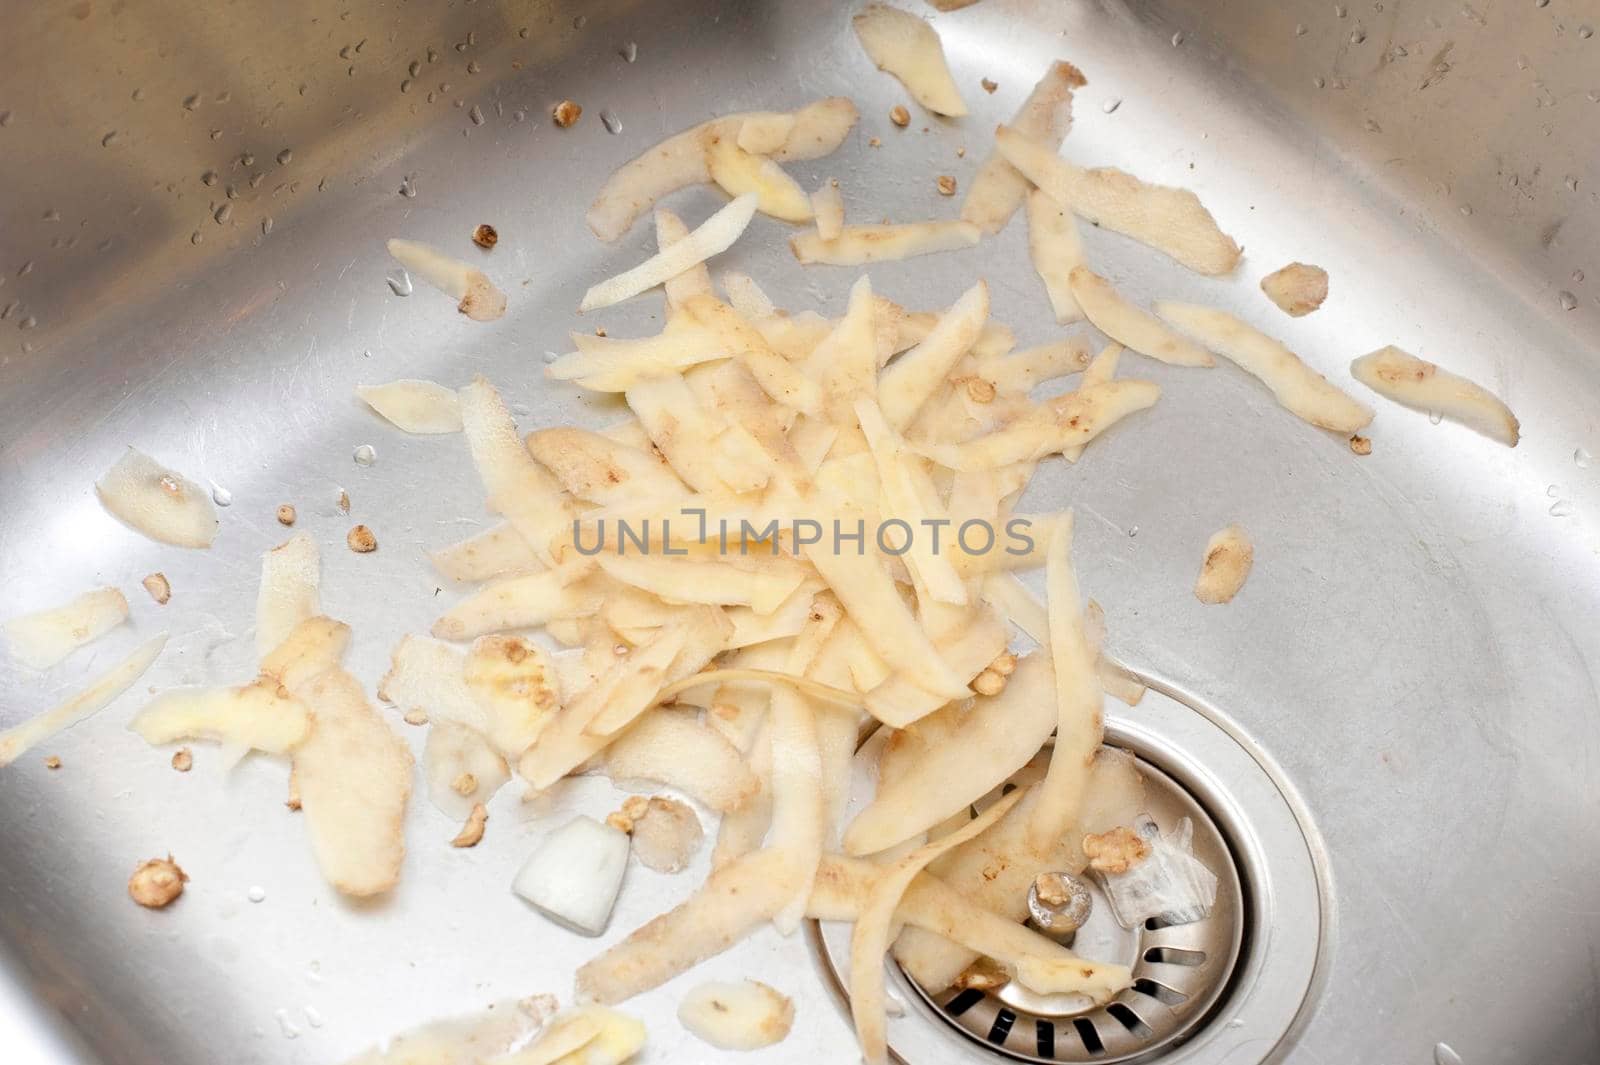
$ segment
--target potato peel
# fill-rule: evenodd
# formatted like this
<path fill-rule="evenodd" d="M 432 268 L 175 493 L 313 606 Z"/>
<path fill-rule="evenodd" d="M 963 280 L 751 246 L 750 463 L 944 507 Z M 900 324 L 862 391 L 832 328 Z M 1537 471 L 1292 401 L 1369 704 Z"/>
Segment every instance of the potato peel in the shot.
<path fill-rule="evenodd" d="M 938 34 L 927 22 L 907 12 L 881 4 L 870 4 L 852 17 L 852 26 L 864 50 L 877 67 L 896 77 L 918 103 L 937 114 L 952 117 L 965 116 L 968 111 L 948 67 Z"/>
<path fill-rule="evenodd" d="M 167 635 L 163 633 L 141 645 L 125 658 L 95 679 L 90 685 L 50 710 L 35 716 L 0 732 L 0 767 L 8 765 L 32 748 L 100 711 L 135 683 L 160 654 L 166 643 Z"/>
<path fill-rule="evenodd" d="M 766 984 L 753 980 L 738 982 L 707 982 L 692 988 L 679 1003 L 677 1014 L 680 1023 L 701 1040 L 720 1049 L 750 1051 L 776 1044 L 788 1036 L 794 1020 L 794 1005 L 791 999 Z"/>
<path fill-rule="evenodd" d="M 899 260 L 969 247 L 978 243 L 982 233 L 975 225 L 962 221 L 931 221 L 915 223 L 863 225 L 845 225 L 833 239 L 824 239 L 815 230 L 798 234 L 790 240 L 791 250 L 801 264 L 854 265 Z"/>
<path fill-rule="evenodd" d="M 746 193 L 735 198 L 682 239 L 670 245 L 634 268 L 592 286 L 585 294 L 579 306 L 580 313 L 614 305 L 662 284 L 731 247 L 744 232 L 756 210 L 759 198 L 753 193 Z"/>
<path fill-rule="evenodd" d="M 1069 63 L 1056 60 L 1034 87 L 1009 124 L 1013 130 L 1057 151 L 1070 128 L 1073 91 L 1087 84 L 1081 72 Z M 986 233 L 993 234 L 1001 231 L 1023 201 L 1030 187 L 1029 182 L 999 152 L 991 152 L 969 185 L 961 210 L 961 219 L 976 224 Z"/>
<path fill-rule="evenodd" d="M 1387 346 L 1352 361 L 1351 372 L 1354 378 L 1384 397 L 1415 410 L 1436 413 L 1509 447 L 1516 447 L 1521 433 L 1518 420 L 1504 402 L 1481 386 L 1393 346 Z"/>
<path fill-rule="evenodd" d="M 444 434 L 462 431 L 459 400 L 455 391 L 428 380 L 402 379 L 380 385 L 356 387 L 357 395 L 378 414 L 403 431 L 414 434 Z"/>
<path fill-rule="evenodd" d="M 387 252 L 405 267 L 445 294 L 457 300 L 459 312 L 476 321 L 492 321 L 504 316 L 508 299 L 481 270 L 423 243 L 404 239 L 390 239 L 387 243 Z"/>
<path fill-rule="evenodd" d="M 1212 535 L 1207 544 L 1202 568 L 1195 587 L 1196 597 L 1203 603 L 1210 605 L 1230 602 L 1243 586 L 1253 565 L 1253 545 L 1244 529 L 1234 523 Z"/>
<path fill-rule="evenodd" d="M 15 618 L 5 623 L 2 630 L 12 656 L 34 670 L 45 670 L 123 622 L 128 616 L 128 602 L 117 588 L 105 587 L 81 594 L 66 604 Z"/>
<path fill-rule="evenodd" d="M 107 511 L 131 528 L 155 541 L 181 547 L 210 548 L 220 526 L 210 495 L 197 484 L 162 466 L 149 456 L 130 447 L 95 485 L 97 496 Z"/>
<path fill-rule="evenodd" d="M 1075 300 L 1093 325 L 1118 343 L 1147 356 L 1173 365 L 1203 367 L 1215 365 L 1212 356 L 1202 348 L 1166 327 L 1159 319 L 1126 300 L 1107 280 L 1080 265 L 1069 272 L 1069 280 Z"/>

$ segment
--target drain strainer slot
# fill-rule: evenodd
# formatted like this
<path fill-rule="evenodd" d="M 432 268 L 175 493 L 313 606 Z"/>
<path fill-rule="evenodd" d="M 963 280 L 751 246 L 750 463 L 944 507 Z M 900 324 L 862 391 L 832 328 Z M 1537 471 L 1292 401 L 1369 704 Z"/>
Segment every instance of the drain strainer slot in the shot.
<path fill-rule="evenodd" d="M 1106 743 L 1133 752 L 1146 779 L 1146 811 L 1167 834 L 1186 816 L 1193 826 L 1193 853 L 1219 880 L 1216 901 L 1205 920 L 1179 925 L 1152 918 L 1131 931 L 1120 928 L 1096 885 L 1095 907 L 1071 948 L 1088 959 L 1126 964 L 1133 969 L 1133 984 L 1101 1007 L 1077 995 L 1034 995 L 1014 982 L 992 990 L 950 989 L 925 994 L 891 960 L 886 977 L 890 1001 L 889 1044 L 898 1060 L 914 1065 L 1005 1059 L 1044 1063 L 1196 1065 L 1204 1060 L 1246 1065 L 1265 1061 L 1294 1034 L 1316 974 L 1322 943 L 1323 890 L 1306 816 L 1263 753 L 1247 748 L 1223 720 L 1154 686 L 1136 710 L 1108 707 Z M 842 975 L 848 971 L 850 925 L 822 921 L 811 936 L 823 971 L 848 1011 Z"/>
<path fill-rule="evenodd" d="M 933 1011 L 968 1036 L 1025 1061 L 1111 1064 L 1153 1057 L 1197 1029 L 1221 1002 L 1236 964 L 1250 920 L 1247 892 L 1234 860 L 1234 849 L 1205 807 L 1189 791 L 1151 763 L 1140 758 L 1138 767 L 1145 780 L 1145 809 L 1164 834 L 1171 834 L 1184 817 L 1193 824 L 1193 854 L 1219 878 L 1217 895 L 1209 916 L 1199 921 L 1172 925 L 1153 917 L 1131 931 L 1118 925 L 1097 885 L 1090 887 L 1094 900 L 1089 920 L 1078 931 L 1072 949 L 1086 958 L 1131 966 L 1136 984 L 1100 1008 L 1081 995 L 1035 995 L 1014 982 L 989 992 L 953 988 L 932 995 L 911 984 Z"/>

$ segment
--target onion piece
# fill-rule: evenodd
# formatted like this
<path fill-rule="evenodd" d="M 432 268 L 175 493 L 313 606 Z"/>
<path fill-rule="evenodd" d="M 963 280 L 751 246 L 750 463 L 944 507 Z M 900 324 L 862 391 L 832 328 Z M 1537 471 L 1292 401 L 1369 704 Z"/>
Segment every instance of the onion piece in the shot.
<path fill-rule="evenodd" d="M 721 1049 L 746 1051 L 759 1049 L 782 1041 L 790 1032 L 794 1018 L 794 1005 L 791 999 L 765 984 L 754 980 L 745 980 L 740 982 L 707 982 L 692 988 L 679 1003 L 677 1016 L 683 1026 L 703 1041 Z"/>
<path fill-rule="evenodd" d="M 875 3 L 867 6 L 852 18 L 852 26 L 864 50 L 877 67 L 896 77 L 918 103 L 937 114 L 952 117 L 965 116 L 968 110 L 950 73 L 938 34 L 926 21 L 902 10 Z"/>
<path fill-rule="evenodd" d="M 731 247 L 748 226 L 757 206 L 757 195 L 749 192 L 736 198 L 716 212 L 687 236 L 634 268 L 591 287 L 581 301 L 579 311 L 584 312 L 616 304 L 655 287 Z"/>
<path fill-rule="evenodd" d="M 2 630 L 12 655 L 26 666 L 38 670 L 47 669 L 78 648 L 92 641 L 124 621 L 128 615 L 128 601 L 117 588 L 105 587 L 81 594 L 64 605 L 21 616 L 5 623 Z"/>
<path fill-rule="evenodd" d="M 504 316 L 507 304 L 506 295 L 494 285 L 482 271 L 462 261 L 452 258 L 436 248 L 419 242 L 402 239 L 389 239 L 386 246 L 390 255 L 437 289 L 458 301 L 458 311 L 476 321 L 492 321 Z"/>
<path fill-rule="evenodd" d="M 1058 150 L 1070 128 L 1073 90 L 1088 84 L 1081 72 L 1069 63 L 1056 60 L 1034 87 L 1012 119 L 1011 127 L 1019 133 L 1049 147 L 1052 152 Z M 1023 201 L 1030 184 L 1002 155 L 991 151 L 969 185 L 961 210 L 961 219 L 976 224 L 986 233 L 999 233 Z"/>
<path fill-rule="evenodd" d="M 680 307 L 684 300 L 693 295 L 709 295 L 713 292 L 709 271 L 704 263 L 697 263 L 663 283 L 669 313 Z M 658 251 L 663 251 L 687 237 L 690 232 L 677 213 L 658 207 L 654 213 L 654 221 Z"/>
<path fill-rule="evenodd" d="M 320 555 L 315 541 L 306 533 L 299 533 L 263 554 L 256 606 L 256 649 L 259 658 L 267 656 L 286 640 L 299 624 L 320 614 Z"/>
<path fill-rule="evenodd" d="M 1200 602 L 1210 605 L 1230 602 L 1245 583 L 1253 564 L 1253 544 L 1244 529 L 1235 523 L 1230 525 L 1212 535 L 1207 543 L 1202 568 L 1195 586 L 1195 594 Z"/>
<path fill-rule="evenodd" d="M 424 777 L 427 783 L 429 799 L 438 810 L 454 822 L 466 821 L 477 804 L 487 804 L 500 787 L 510 779 L 510 771 L 505 759 L 495 751 L 480 733 L 449 720 L 430 721 L 423 753 Z"/>
<path fill-rule="evenodd" d="M 204 739 L 235 749 L 253 749 L 274 754 L 288 753 L 306 737 L 310 728 L 310 715 L 305 706 L 279 687 L 277 681 L 269 679 L 234 688 L 183 687 L 165 692 L 137 714 L 128 727 L 153 746 L 180 741 Z"/>
<path fill-rule="evenodd" d="M 1368 425 L 1374 413 L 1305 364 L 1300 357 L 1278 341 L 1262 333 L 1226 312 L 1197 305 L 1164 301 L 1156 303 L 1155 312 L 1163 320 L 1182 329 L 1265 383 L 1285 408 L 1312 425 L 1348 435 Z"/>
<path fill-rule="evenodd" d="M 811 194 L 810 202 L 819 238 L 824 241 L 834 241 L 841 233 L 845 218 L 845 208 L 838 181 L 834 179 L 827 179 Z"/>
<path fill-rule="evenodd" d="M 338 667 L 325 669 L 303 683 L 289 685 L 291 692 L 313 713 L 310 735 L 294 749 L 293 766 L 302 809 L 317 863 L 325 878 L 346 896 L 367 897 L 389 891 L 398 880 L 404 856 L 404 812 L 410 794 L 413 760 L 409 747 L 373 709 L 356 678 Z"/>
<path fill-rule="evenodd" d="M 478 582 L 502 575 L 544 568 L 526 542 L 510 523 L 501 523 L 473 536 L 430 552 L 429 560 L 442 575 L 461 582 Z"/>
<path fill-rule="evenodd" d="M 693 712 L 664 708 L 651 711 L 607 747 L 597 768 L 615 782 L 648 782 L 674 788 L 722 814 L 740 808 L 760 791 L 760 782 L 731 743 L 715 730 L 699 722 Z"/>
<path fill-rule="evenodd" d="M 769 158 L 742 149 L 735 140 L 713 129 L 706 132 L 704 140 L 708 171 L 713 181 L 733 198 L 752 193 L 757 196 L 757 209 L 763 213 L 782 220 L 796 223 L 810 220 L 813 215 L 809 199 L 801 186 L 776 163 Z"/>
<path fill-rule="evenodd" d="M 1083 169 L 1057 156 L 1056 149 L 1003 125 L 996 132 L 996 149 L 1022 174 L 1049 197 L 1087 221 L 1128 236 L 1166 254 L 1191 270 L 1207 275 L 1222 275 L 1233 271 L 1242 254 L 1240 247 L 1219 229 L 1212 215 L 1190 190 L 1150 184 L 1115 168 Z"/>
<path fill-rule="evenodd" d="M 597 936 L 605 930 L 626 870 L 630 844 L 628 834 L 586 816 L 579 816 L 549 834 L 536 848 L 516 874 L 511 890 L 555 921 L 584 935 Z"/>
<path fill-rule="evenodd" d="M 405 432 L 416 434 L 441 434 L 459 432 L 462 428 L 459 400 L 456 391 L 429 380 L 403 379 L 380 385 L 356 387 L 357 395 L 380 415 Z"/>
<path fill-rule="evenodd" d="M 917 848 L 879 873 L 868 892 L 852 931 L 849 981 L 851 1010 L 863 1056 L 869 1065 L 884 1065 L 887 1061 L 884 956 L 889 950 L 895 909 L 912 880 L 936 857 L 984 832 L 1016 804 L 1024 793 L 1020 788 L 997 801 L 984 812 L 953 833 Z"/>
<path fill-rule="evenodd" d="M 877 390 L 884 420 L 896 431 L 903 431 L 976 340 L 989 316 L 990 300 L 988 285 L 980 280 L 955 301 L 923 340 L 880 373 Z"/>
<path fill-rule="evenodd" d="M 720 135 L 737 137 L 745 124 L 777 117 L 769 112 L 732 114 L 711 120 L 667 138 L 617 170 L 606 181 L 585 217 L 592 232 L 603 241 L 613 242 L 628 230 L 639 214 L 670 193 L 686 186 L 711 181 L 702 145 L 704 132 L 714 128 Z M 847 97 L 832 97 L 813 102 L 792 113 L 794 122 L 782 145 L 766 153 L 778 161 L 809 160 L 829 154 L 840 145 L 858 118 L 857 108 Z"/>
<path fill-rule="evenodd" d="M 1202 348 L 1171 330 L 1154 316 L 1129 302 L 1104 278 L 1081 266 L 1070 271 L 1070 282 L 1074 297 L 1092 324 L 1112 339 L 1142 354 L 1173 365 L 1208 367 L 1214 365 L 1214 358 Z"/>
<path fill-rule="evenodd" d="M 1073 294 L 1069 279 L 1071 271 L 1085 263 L 1083 250 L 1076 223 L 1071 214 L 1039 190 L 1033 188 L 1026 195 L 1026 211 L 1029 253 L 1035 269 L 1043 282 L 1057 322 L 1065 324 L 1081 320 L 1084 314 Z"/>
<path fill-rule="evenodd" d="M 907 841 L 960 811 L 1002 784 L 1037 753 L 1057 723 L 1054 708 L 1054 671 L 1044 654 L 1023 656 L 1005 688 L 995 697 L 977 697 L 971 709 L 962 713 L 954 729 L 921 751 L 908 769 L 889 780 L 880 779 L 874 800 L 853 821 L 843 837 L 844 852 L 856 856 L 877 853 Z"/>
<path fill-rule="evenodd" d="M 131 528 L 156 541 L 180 547 L 208 548 L 215 539 L 219 525 L 210 495 L 197 484 L 162 466 L 149 456 L 131 447 L 96 484 L 96 493 L 106 510 Z"/>
<path fill-rule="evenodd" d="M 791 238 L 789 246 L 801 264 L 859 265 L 875 262 L 893 261 L 969 247 L 977 244 L 982 231 L 970 223 L 962 221 L 929 221 L 916 223 L 843 226 L 835 238 L 825 240 L 815 231 L 803 232 Z"/>
<path fill-rule="evenodd" d="M 763 849 L 744 856 L 711 873 L 699 890 L 684 902 L 650 921 L 579 968 L 575 977 L 579 999 L 613 1005 L 658 986 L 740 941 L 770 920 L 788 900 L 793 891 L 787 854 L 774 849 Z"/>
<path fill-rule="evenodd" d="M 1509 447 L 1517 446 L 1520 430 L 1518 420 L 1506 404 L 1481 386 L 1393 346 L 1388 346 L 1353 360 L 1351 366 L 1352 377 L 1390 400 L 1419 411 L 1435 412 Z"/>
<path fill-rule="evenodd" d="M 97 713 L 137 681 L 160 654 L 168 637 L 164 633 L 143 644 L 109 670 L 99 676 L 87 687 L 54 708 L 0 732 L 0 766 L 8 765 L 38 744 Z"/>

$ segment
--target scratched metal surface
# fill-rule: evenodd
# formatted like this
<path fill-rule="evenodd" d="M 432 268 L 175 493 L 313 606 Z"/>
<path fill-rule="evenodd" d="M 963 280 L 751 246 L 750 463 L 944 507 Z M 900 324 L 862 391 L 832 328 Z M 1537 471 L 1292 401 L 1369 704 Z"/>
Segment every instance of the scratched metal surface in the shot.
<path fill-rule="evenodd" d="M 541 354 L 579 325 L 628 336 L 658 325 L 652 297 L 580 323 L 573 311 L 583 288 L 653 250 L 643 226 L 608 248 L 584 231 L 581 211 L 607 171 L 663 135 L 717 112 L 850 93 L 863 122 L 835 157 L 791 168 L 806 183 L 840 177 L 852 217 L 909 219 L 954 213 L 932 176 L 971 178 L 993 124 L 1010 114 L 1049 59 L 1069 58 L 1088 73 L 1067 153 L 1196 189 L 1249 256 L 1235 279 L 1201 280 L 1112 235 L 1087 233 L 1089 257 L 1136 297 L 1194 298 L 1239 310 L 1336 375 L 1350 357 L 1391 341 L 1485 382 L 1518 409 L 1526 436 L 1515 452 L 1382 404 L 1367 460 L 1293 420 L 1239 372 L 1139 367 L 1166 388 L 1161 405 L 1095 446 L 1082 465 L 1041 475 L 1036 504 L 1078 506 L 1081 584 L 1104 605 L 1119 656 L 1220 713 L 1278 765 L 1311 814 L 1331 887 L 1322 970 L 1295 1038 L 1247 1040 L 1229 1060 L 1427 1062 L 1442 1041 L 1467 1062 L 1600 1062 L 1596 654 L 1600 607 L 1597 330 L 1600 50 L 1594 4 L 1509 2 L 1035 4 L 994 0 L 935 19 L 974 115 L 895 131 L 886 114 L 903 93 L 859 54 L 841 4 L 547 3 L 197 5 L 84 1 L 12 9 L 0 51 L 0 540 L 7 617 L 109 582 L 129 592 L 134 621 L 41 677 L 9 664 L 0 675 L 0 725 L 43 708 L 160 628 L 173 640 L 138 690 L 248 677 L 257 556 L 283 537 L 272 509 L 292 501 L 324 549 L 325 607 L 355 626 L 351 668 L 372 686 L 393 644 L 460 594 L 434 578 L 422 554 L 485 523 L 481 496 L 459 439 L 403 437 L 355 402 L 353 385 L 415 375 L 455 384 L 486 372 L 514 402 L 522 427 L 606 421 L 612 410 L 541 382 Z M 0 1034 L 26 1058 L 176 1063 L 337 1061 L 401 1027 L 512 995 L 569 991 L 571 972 L 597 945 L 549 926 L 505 889 L 554 813 L 612 808 L 609 785 L 580 779 L 537 805 L 497 796 L 485 845 L 464 852 L 443 845 L 455 828 L 422 800 L 412 804 L 405 878 L 390 900 L 357 908 L 320 883 L 298 820 L 283 808 L 284 766 L 254 758 L 226 777 L 204 747 L 186 777 L 123 728 L 141 700 L 135 693 L 0 774 L 0 938 L 32 1006 L 7 991 Z M 797 998 L 797 1029 L 766 1061 L 846 1060 L 854 1044 L 802 941 L 765 934 L 635 1004 L 651 1025 L 650 1061 L 715 1060 L 671 1019 L 677 994 L 696 979 L 757 972 Z M 215 549 L 188 553 L 147 543 L 103 514 L 89 486 L 129 443 L 233 493 Z M 915 306 L 939 307 L 981 274 L 1025 344 L 1057 336 L 1016 226 L 973 250 L 871 270 L 880 290 Z M 472 324 L 432 291 L 393 295 L 381 240 L 401 234 L 473 256 L 466 235 L 485 220 L 502 234 L 484 263 L 513 301 L 500 323 Z M 752 272 L 786 305 L 838 311 L 854 271 L 796 266 L 781 225 L 761 218 L 718 266 Z M 1202 610 L 1188 592 L 1205 536 L 1232 519 L 1253 530 L 1259 554 L 1249 588 L 1231 608 Z M 1318 314 L 1292 322 L 1265 303 L 1255 281 L 1294 257 L 1327 267 L 1334 293 Z M 194 877 L 181 905 L 153 914 L 128 903 L 123 882 L 138 859 L 172 851 Z M 691 890 L 704 865 L 671 879 L 634 867 L 604 944 Z M 349 522 L 373 526 L 381 549 L 358 557 L 341 546 Z M 136 583 L 157 568 L 173 581 L 172 603 L 157 608 Z M 582 122 L 561 132 L 546 117 L 562 96 L 584 104 Z M 699 219 L 718 199 L 698 189 L 672 204 Z M 377 448 L 370 469 L 350 461 L 360 443 Z"/>

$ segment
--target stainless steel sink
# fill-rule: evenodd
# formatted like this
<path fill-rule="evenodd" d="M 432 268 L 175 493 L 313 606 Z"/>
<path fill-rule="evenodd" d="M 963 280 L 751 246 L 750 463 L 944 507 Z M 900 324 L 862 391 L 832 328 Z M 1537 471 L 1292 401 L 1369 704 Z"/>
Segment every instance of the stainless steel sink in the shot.
<path fill-rule="evenodd" d="M 663 135 L 719 112 L 848 93 L 863 119 L 837 155 L 791 168 L 806 184 L 837 176 L 856 219 L 952 215 L 933 177 L 971 178 L 990 139 L 1050 60 L 1065 57 L 1086 72 L 1068 153 L 1197 190 L 1248 256 L 1234 279 L 1202 280 L 1109 233 L 1087 233 L 1089 255 L 1132 294 L 1214 301 L 1282 336 L 1324 373 L 1388 342 L 1436 359 L 1502 393 L 1523 419 L 1517 450 L 1382 403 L 1367 459 L 1296 421 L 1232 368 L 1199 375 L 1141 364 L 1166 390 L 1143 424 L 1099 441 L 1081 465 L 1040 475 L 1035 504 L 1077 508 L 1081 585 L 1105 606 L 1114 652 L 1164 690 L 1162 709 L 1120 711 L 1116 734 L 1180 749 L 1195 783 L 1225 797 L 1266 778 L 1298 834 L 1287 858 L 1243 803 L 1234 834 L 1270 882 L 1305 863 L 1311 906 L 1258 912 L 1251 934 L 1267 960 L 1298 953 L 1306 974 L 1281 1025 L 1258 1023 L 1227 998 L 1185 1060 L 1398 1063 L 1600 1063 L 1600 465 L 1600 68 L 1600 6 L 1576 0 L 1057 3 L 993 0 L 934 18 L 974 114 L 964 121 L 888 122 L 902 91 L 860 54 L 841 3 L 722 3 L 192 4 L 82 0 L 10 7 L 0 52 L 0 523 L 8 617 L 105 582 L 128 590 L 135 623 L 43 677 L 10 667 L 0 677 L 0 725 L 45 707 L 144 634 L 170 628 L 170 648 L 139 689 L 248 676 L 257 557 L 282 537 L 273 508 L 291 501 L 325 548 L 325 605 L 354 625 L 353 670 L 374 685 L 397 638 L 424 627 L 450 597 L 421 556 L 486 519 L 464 446 L 389 431 L 353 399 L 354 384 L 413 376 L 456 384 L 484 372 L 504 389 L 524 426 L 605 420 L 612 412 L 543 381 L 541 353 L 563 347 L 582 290 L 654 248 L 644 225 L 609 247 L 585 231 L 582 209 L 608 171 Z M 505 888 L 550 814 L 615 806 L 609 784 L 584 777 L 534 805 L 500 795 L 485 846 L 454 852 L 443 816 L 415 802 L 403 885 L 386 903 L 352 907 L 321 882 L 283 792 L 283 766 L 249 759 L 230 775 L 207 748 L 185 776 L 123 727 L 140 700 L 131 694 L 38 756 L 0 771 L 0 1046 L 0 1059 L 152 1063 L 335 1062 L 414 1022 L 533 992 L 570 996 L 572 969 L 598 947 L 532 916 Z M 187 553 L 146 543 L 101 511 L 90 485 L 130 442 L 232 493 L 215 549 Z M 937 308 L 981 275 L 1024 343 L 1056 337 L 1018 225 L 971 250 L 872 269 L 875 286 L 905 303 Z M 765 1061 L 852 1061 L 855 1043 L 812 936 L 767 933 L 705 966 L 701 974 L 760 974 L 797 999 L 796 1032 Z M 382 239 L 401 234 L 464 251 L 480 221 L 502 236 L 484 262 L 513 300 L 503 321 L 470 323 L 434 292 L 393 293 Z M 795 264 L 780 224 L 761 220 L 718 265 L 752 273 L 787 306 L 839 309 L 854 271 Z M 1202 608 L 1188 591 L 1206 535 L 1236 519 L 1255 534 L 1256 573 L 1231 607 Z M 1333 295 L 1318 314 L 1290 321 L 1256 290 L 1261 275 L 1297 258 L 1329 270 Z M 172 851 L 194 880 L 171 911 L 140 911 L 123 892 L 136 861 Z M 635 1001 L 651 1027 L 650 1061 L 721 1061 L 672 1019 L 679 983 Z M 634 869 L 606 943 L 691 890 L 704 868 L 670 879 Z M 1185 720 L 1224 734 L 1255 768 L 1235 774 L 1185 742 Z M 896 1044 L 915 1065 L 991 1053 L 952 1028 L 926 1053 Z M 658 303 L 640 298 L 603 317 L 616 332 L 651 330 Z M 372 525 L 381 549 L 360 557 L 338 546 L 352 519 Z M 155 569 L 172 580 L 172 603 L 157 608 L 137 587 Z M 557 130 L 548 112 L 563 97 L 585 107 L 576 127 Z M 696 218 L 718 201 L 703 189 L 677 201 Z"/>

